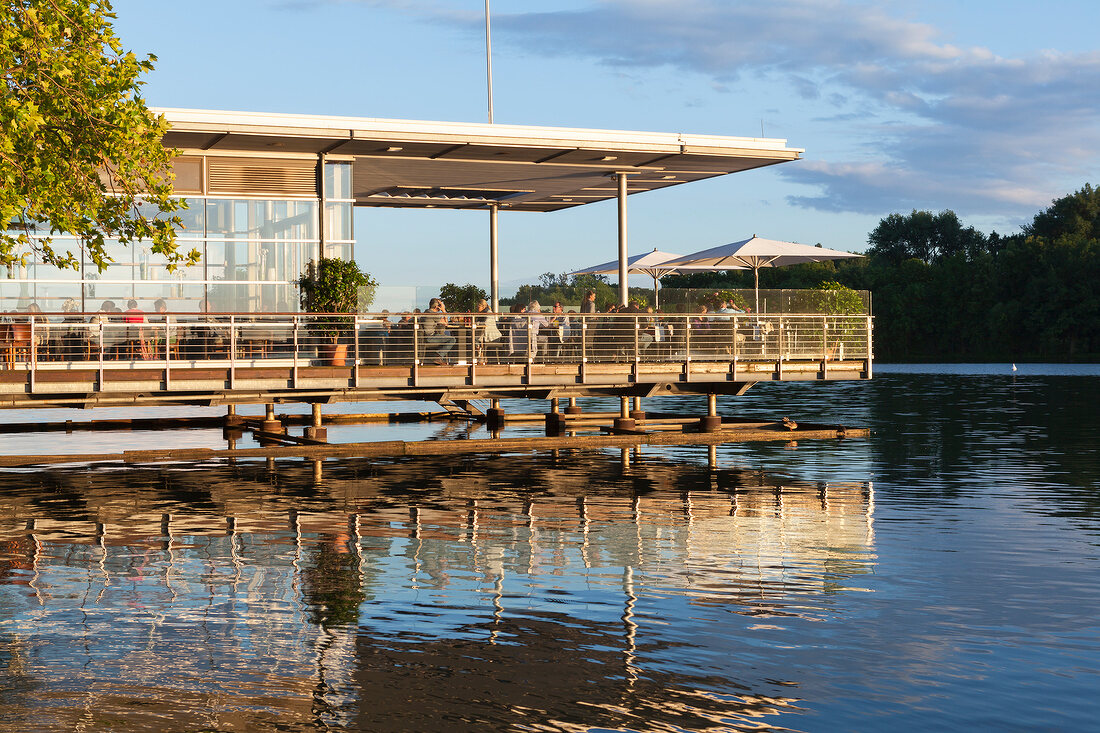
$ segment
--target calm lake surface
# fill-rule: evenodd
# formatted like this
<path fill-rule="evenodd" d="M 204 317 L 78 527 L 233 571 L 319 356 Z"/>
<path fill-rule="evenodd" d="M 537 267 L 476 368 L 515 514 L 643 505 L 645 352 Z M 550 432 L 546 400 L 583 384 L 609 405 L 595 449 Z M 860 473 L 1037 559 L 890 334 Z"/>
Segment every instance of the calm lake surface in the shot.
<path fill-rule="evenodd" d="M 0 730 L 447 730 L 1096 730 L 1100 705 L 1100 367 L 1020 364 L 1014 374 L 1008 365 L 878 365 L 871 383 L 760 384 L 743 397 L 719 400 L 725 413 L 870 427 L 871 438 L 720 446 L 717 470 L 708 469 L 706 448 L 647 449 L 625 465 L 619 450 L 423 459 L 211 463 L 163 466 L 72 465 L 0 472 Z M 219 429 L 194 431 L 0 435 L 2 453 L 115 451 L 157 445 L 224 445 Z M 484 431 L 429 425 L 330 428 L 330 440 L 477 439 Z M 2 421 L 101 418 L 116 412 L 0 414 Z M 699 400 L 647 402 L 651 410 L 703 409 Z"/>

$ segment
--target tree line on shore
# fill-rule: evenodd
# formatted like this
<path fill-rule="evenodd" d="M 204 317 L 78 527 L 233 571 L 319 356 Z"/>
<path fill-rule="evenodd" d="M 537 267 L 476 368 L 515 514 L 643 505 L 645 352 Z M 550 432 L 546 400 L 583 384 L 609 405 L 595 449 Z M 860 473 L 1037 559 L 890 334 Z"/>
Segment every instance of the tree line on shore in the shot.
<path fill-rule="evenodd" d="M 1088 185 L 1052 203 L 1013 235 L 985 234 L 963 223 L 953 211 L 897 213 L 884 217 L 868 236 L 867 257 L 760 270 L 760 287 L 766 289 L 847 289 L 871 291 L 875 326 L 875 354 L 883 361 L 934 360 L 957 361 L 1094 361 L 1100 359 L 1100 190 Z M 599 305 L 618 302 L 618 289 L 605 277 L 544 274 L 538 283 L 520 286 L 514 299 L 502 299 L 502 305 L 529 302 L 579 304 L 586 290 L 595 290 Z M 753 288 L 752 271 L 740 270 L 668 275 L 661 279 L 662 287 L 722 291 Z M 465 301 L 485 297 L 484 291 L 448 284 L 443 290 L 450 310 L 467 310 Z M 650 288 L 630 288 L 630 297 L 645 305 L 653 294 Z"/>
<path fill-rule="evenodd" d="M 869 234 L 866 258 L 760 270 L 761 288 L 812 288 L 832 280 L 854 289 L 872 291 L 875 322 L 875 354 L 880 360 L 1019 361 L 1028 360 L 1087 361 L 1100 359 L 1100 190 L 1086 184 L 1081 190 L 1056 200 L 1014 235 L 986 234 L 962 223 L 954 212 L 913 211 L 909 214 L 890 214 Z M 713 288 L 752 288 L 752 272 L 732 271 L 665 276 L 661 283 L 668 287 Z"/>

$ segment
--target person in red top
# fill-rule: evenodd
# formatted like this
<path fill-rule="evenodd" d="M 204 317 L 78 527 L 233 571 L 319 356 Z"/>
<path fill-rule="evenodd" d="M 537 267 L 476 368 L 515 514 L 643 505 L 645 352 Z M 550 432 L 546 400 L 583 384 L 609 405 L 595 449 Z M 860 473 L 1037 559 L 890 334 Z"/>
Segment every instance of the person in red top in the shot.
<path fill-rule="evenodd" d="M 127 309 L 124 313 L 124 322 L 129 323 L 144 323 L 145 319 L 144 312 L 137 307 L 138 305 L 136 300 L 130 299 L 127 303 Z"/>
<path fill-rule="evenodd" d="M 146 341 L 144 329 L 140 328 L 128 328 L 126 346 L 131 360 L 140 354 L 143 358 L 149 358 L 147 354 L 148 348 Z M 123 322 L 130 324 L 144 324 L 145 320 L 144 312 L 137 308 L 137 300 L 131 299 L 127 301 L 127 310 L 123 312 Z"/>

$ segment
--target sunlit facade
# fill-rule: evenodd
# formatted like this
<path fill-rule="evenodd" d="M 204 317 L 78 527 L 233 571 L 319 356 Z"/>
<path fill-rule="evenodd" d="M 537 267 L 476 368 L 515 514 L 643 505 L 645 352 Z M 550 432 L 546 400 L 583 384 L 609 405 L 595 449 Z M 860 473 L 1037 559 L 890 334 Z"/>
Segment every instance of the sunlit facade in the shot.
<path fill-rule="evenodd" d="M 97 311 L 106 299 L 124 309 L 128 300 L 135 299 L 143 310 L 150 311 L 156 299 L 164 299 L 171 312 L 197 311 L 204 297 L 212 310 L 224 312 L 282 312 L 298 310 L 297 280 L 310 260 L 320 255 L 350 258 L 354 255 L 350 161 L 312 155 L 289 158 L 186 154 L 175 159 L 175 191 L 189 206 L 178 213 L 184 225 L 177 231 L 180 250 L 196 249 L 202 254 L 198 264 L 168 272 L 165 257 L 152 253 L 147 243 L 108 243 L 107 252 L 112 261 L 102 272 L 86 258 L 80 239 L 54 234 L 52 247 L 81 254 L 80 270 L 63 269 L 41 263 L 31 254 L 26 265 L 0 268 L 0 311 L 25 310 L 34 303 L 47 312 L 59 312 L 67 299 L 74 299 L 82 311 Z M 43 238 L 49 231 L 39 231 L 32 236 Z"/>

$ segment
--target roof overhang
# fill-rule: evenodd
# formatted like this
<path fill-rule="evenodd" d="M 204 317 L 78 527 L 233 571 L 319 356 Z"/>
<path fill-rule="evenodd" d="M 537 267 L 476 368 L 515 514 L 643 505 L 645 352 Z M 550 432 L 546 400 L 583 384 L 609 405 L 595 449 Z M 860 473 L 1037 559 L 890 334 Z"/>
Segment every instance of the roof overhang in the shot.
<path fill-rule="evenodd" d="M 798 159 L 801 149 L 787 148 L 786 140 L 778 139 L 541 127 L 477 123 L 462 123 L 155 108 L 171 125 L 163 144 L 187 152 L 274 156 L 300 154 L 341 156 L 353 161 L 353 195 L 357 206 L 484 209 L 496 205 L 509 210 L 552 211 L 617 197 L 616 173 L 628 173 L 628 193 L 638 193 Z"/>

